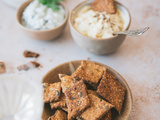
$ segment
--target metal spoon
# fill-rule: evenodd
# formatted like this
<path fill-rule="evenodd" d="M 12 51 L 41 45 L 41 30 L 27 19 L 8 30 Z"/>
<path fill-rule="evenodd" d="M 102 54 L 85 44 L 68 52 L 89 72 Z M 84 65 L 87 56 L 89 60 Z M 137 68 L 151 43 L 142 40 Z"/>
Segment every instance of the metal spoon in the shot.
<path fill-rule="evenodd" d="M 146 28 L 134 30 L 129 30 L 118 32 L 113 33 L 113 35 L 125 34 L 131 36 L 139 36 L 146 32 L 149 28 L 150 27 L 146 27 Z"/>

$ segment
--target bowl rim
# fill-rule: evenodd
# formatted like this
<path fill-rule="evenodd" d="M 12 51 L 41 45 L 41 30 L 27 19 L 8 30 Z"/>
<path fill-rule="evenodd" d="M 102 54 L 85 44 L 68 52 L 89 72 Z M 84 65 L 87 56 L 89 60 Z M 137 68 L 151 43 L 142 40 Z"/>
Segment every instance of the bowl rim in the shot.
<path fill-rule="evenodd" d="M 71 12 L 70 11 L 69 19 L 69 23 L 72 28 L 77 32 L 85 37 L 89 38 L 93 40 L 109 40 L 117 37 L 120 35 L 116 35 L 108 38 L 95 38 L 90 36 L 86 36 L 78 31 L 74 26 L 72 21 L 71 23 L 72 19 L 73 13 L 73 11 L 76 11 L 74 10 L 83 4 L 89 1 L 93 1 L 91 0 L 87 0 L 82 2 L 81 2 L 73 8 Z M 131 15 L 127 7 L 126 7 L 121 3 L 119 1 L 115 0 L 114 2 L 118 4 L 124 8 L 125 8 L 125 9 L 127 12 L 129 16 L 129 21 L 127 26 L 123 31 L 127 30 L 129 27 L 131 23 Z"/>
<path fill-rule="evenodd" d="M 126 80 L 115 70 L 109 66 L 105 64 L 94 61 L 89 61 L 92 62 L 96 63 L 103 66 L 104 66 L 114 73 L 116 74 L 122 79 L 128 90 L 127 92 L 129 92 L 130 96 L 131 104 L 130 102 L 131 106 L 130 104 L 129 114 L 126 116 L 126 120 L 128 119 L 131 114 L 133 103 L 133 98 L 131 90 Z M 67 64 L 69 64 L 75 62 L 80 62 L 80 64 L 82 60 L 72 60 L 74 61 L 70 61 L 60 64 L 59 65 L 54 67 L 47 72 L 42 78 L 42 82 L 43 84 L 46 77 L 47 79 L 48 74 L 49 74 L 55 70 L 56 69 Z M 87 61 L 86 59 L 85 61 Z"/>
<path fill-rule="evenodd" d="M 31 29 L 26 27 L 21 24 L 21 19 L 20 21 L 19 15 L 20 14 L 22 14 L 25 8 L 33 1 L 35 0 L 28 0 L 24 2 L 19 6 L 18 10 L 17 8 L 16 16 L 16 20 L 18 24 L 22 29 L 33 32 L 38 33 L 52 31 L 57 29 L 61 27 L 67 22 L 69 14 L 68 9 L 68 8 L 64 3 L 60 2 L 57 3 L 61 5 L 62 5 L 64 9 L 66 14 L 65 13 L 65 18 L 63 22 L 58 26 L 54 28 L 50 29 L 42 30 L 37 30 Z M 20 11 L 22 8 L 22 13 L 20 13 Z M 21 15 L 20 16 L 23 17 Z"/>

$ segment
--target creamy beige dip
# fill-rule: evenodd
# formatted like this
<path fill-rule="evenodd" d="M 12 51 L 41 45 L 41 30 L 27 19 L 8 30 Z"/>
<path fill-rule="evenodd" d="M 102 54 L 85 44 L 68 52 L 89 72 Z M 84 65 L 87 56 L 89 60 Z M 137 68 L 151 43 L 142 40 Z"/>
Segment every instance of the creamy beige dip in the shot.
<path fill-rule="evenodd" d="M 92 10 L 91 6 L 87 5 L 88 6 L 85 6 L 78 11 L 74 19 L 74 27 L 81 33 L 87 36 L 89 36 L 95 38 L 107 38 L 112 37 L 114 32 L 117 32 L 123 30 L 124 25 L 123 20 L 123 14 L 121 10 L 120 10 L 118 6 L 116 6 L 117 10 L 116 14 L 108 14 L 105 12 L 100 12 Z"/>

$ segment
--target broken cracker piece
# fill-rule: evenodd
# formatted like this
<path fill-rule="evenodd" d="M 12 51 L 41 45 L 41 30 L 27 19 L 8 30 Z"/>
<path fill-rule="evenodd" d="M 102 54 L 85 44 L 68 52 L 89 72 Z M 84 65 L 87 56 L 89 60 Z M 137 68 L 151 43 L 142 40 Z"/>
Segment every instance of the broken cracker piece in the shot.
<path fill-rule="evenodd" d="M 26 71 L 32 68 L 37 68 L 41 66 L 38 62 L 32 61 L 29 62 L 31 63 L 22 64 L 24 65 L 20 65 L 16 68 L 20 71 L 25 70 Z"/>
<path fill-rule="evenodd" d="M 95 88 L 93 89 L 96 89 L 99 83 L 99 82 L 103 75 L 106 70 L 106 68 L 95 63 L 90 62 L 86 61 L 83 60 L 81 63 L 81 64 L 72 75 L 74 78 L 78 79 L 82 80 L 81 79 L 88 83 L 89 84 Z"/>
<path fill-rule="evenodd" d="M 29 68 L 30 67 L 26 64 L 22 64 L 24 65 L 20 65 L 16 68 L 20 71 L 23 70 L 27 71 Z"/>
<path fill-rule="evenodd" d="M 6 70 L 4 62 L 0 62 L 0 74 L 7 72 L 6 71 Z"/>
<path fill-rule="evenodd" d="M 116 79 L 112 74 L 106 71 L 97 89 L 97 93 L 101 96 L 106 100 L 115 106 L 115 108 L 119 113 L 120 115 L 122 107 L 126 91 L 126 90 Z"/>
<path fill-rule="evenodd" d="M 115 14 L 116 13 L 116 9 L 114 4 L 114 0 L 95 0 L 91 5 L 92 9 L 99 12 L 107 12 L 109 14 Z"/>
<path fill-rule="evenodd" d="M 55 102 L 59 100 L 60 99 L 61 91 L 61 82 L 58 82 L 50 84 L 46 83 L 43 83 L 44 92 L 43 97 L 44 95 L 44 102 L 47 103 L 55 101 L 53 102 Z"/>
<path fill-rule="evenodd" d="M 54 115 L 48 118 L 48 120 L 67 120 L 67 115 L 64 111 L 60 110 L 57 110 Z"/>
<path fill-rule="evenodd" d="M 56 102 L 52 102 L 50 103 L 51 109 L 60 108 L 67 108 L 66 98 L 64 94 L 62 93 L 60 97 L 59 101 Z"/>
<path fill-rule="evenodd" d="M 80 114 L 86 109 L 90 106 L 90 101 L 87 94 L 87 90 L 84 82 L 83 81 L 82 79 L 81 81 L 77 82 L 74 86 L 70 87 L 65 93 L 67 103 L 68 109 L 68 120 L 71 120 L 76 117 Z"/>
<path fill-rule="evenodd" d="M 34 61 L 30 61 L 31 64 L 33 64 L 33 66 L 37 68 L 37 67 L 41 66 L 40 63 Z"/>
<path fill-rule="evenodd" d="M 114 107 L 113 105 L 109 103 L 104 100 L 103 100 L 91 93 L 92 94 L 88 94 L 89 98 L 91 102 L 91 106 L 87 109 L 78 117 L 76 118 L 79 120 L 98 120 L 100 119 L 107 114 L 112 107 Z"/>
<path fill-rule="evenodd" d="M 77 82 L 76 79 L 71 76 L 70 76 L 63 74 L 59 74 L 59 77 L 61 81 L 61 85 L 63 93 L 65 93 L 66 90 L 70 87 L 71 87 Z"/>
<path fill-rule="evenodd" d="M 36 58 L 40 56 L 39 54 L 31 51 L 25 50 L 23 54 L 25 58 L 26 57 L 35 57 Z"/>

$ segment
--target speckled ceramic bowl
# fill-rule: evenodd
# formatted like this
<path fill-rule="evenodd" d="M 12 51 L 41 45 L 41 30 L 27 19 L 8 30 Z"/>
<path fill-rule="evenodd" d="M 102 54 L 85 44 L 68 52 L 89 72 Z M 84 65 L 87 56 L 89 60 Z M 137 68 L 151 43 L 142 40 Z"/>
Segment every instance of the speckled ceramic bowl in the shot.
<path fill-rule="evenodd" d="M 34 30 L 24 27 L 21 23 L 22 14 L 24 10 L 32 1 L 33 0 L 28 0 L 26 1 L 21 5 L 17 11 L 17 17 L 16 15 L 17 21 L 17 22 L 19 26 L 24 33 L 30 37 L 34 39 L 41 40 L 51 40 L 56 38 L 61 35 L 61 34 L 64 30 L 68 19 L 68 11 L 66 7 L 63 3 L 58 3 L 63 6 L 66 12 L 66 15 L 64 20 L 62 24 L 61 25 L 56 27 L 52 29 L 46 30 Z"/>
<path fill-rule="evenodd" d="M 128 120 L 129 118 L 130 112 L 131 114 L 132 104 L 132 96 L 131 91 L 127 83 L 123 77 L 117 72 L 108 66 L 100 63 L 96 63 L 103 66 L 107 68 L 107 70 L 115 76 L 118 80 L 127 90 L 125 98 L 123 105 L 121 114 L 114 116 L 116 117 L 112 120 Z M 48 72 L 47 73 L 43 78 L 43 83 L 49 83 L 60 82 L 60 80 L 58 76 L 59 73 L 70 75 L 72 74 L 73 70 L 71 66 L 73 66 L 75 70 L 76 69 L 80 66 L 81 62 L 81 60 L 76 60 L 78 61 L 72 61 L 59 65 L 56 67 L 52 69 Z M 45 104 L 44 111 L 43 110 L 42 120 L 47 120 L 49 117 L 50 116 L 54 114 L 54 113 L 53 109 L 52 111 L 49 104 Z M 93 62 L 92 60 L 91 62 Z"/>
<path fill-rule="evenodd" d="M 104 54 L 108 54 L 113 52 L 117 50 L 124 40 L 126 36 L 127 35 L 118 35 L 108 38 L 95 38 L 87 36 L 84 35 L 79 32 L 73 25 L 74 17 L 80 9 L 86 5 L 90 5 L 94 0 L 88 0 L 79 4 L 71 11 L 69 20 L 71 33 L 74 40 L 81 48 L 83 48 L 92 53 L 100 55 Z M 120 9 L 124 14 L 126 18 L 124 22 L 124 29 L 122 30 L 127 30 L 129 27 L 131 22 L 131 18 L 130 14 L 128 10 L 125 6 L 120 3 L 116 1 L 115 0 L 115 4 L 119 6 Z"/>

